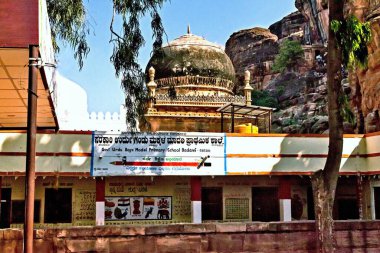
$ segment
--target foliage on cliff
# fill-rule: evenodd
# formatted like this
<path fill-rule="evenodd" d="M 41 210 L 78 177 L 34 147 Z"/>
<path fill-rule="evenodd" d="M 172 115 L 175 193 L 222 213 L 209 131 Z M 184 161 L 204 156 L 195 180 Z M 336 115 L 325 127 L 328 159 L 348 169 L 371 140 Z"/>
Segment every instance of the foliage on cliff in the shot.
<path fill-rule="evenodd" d="M 339 46 L 342 50 L 342 60 L 344 65 L 347 66 L 352 67 L 357 64 L 362 67 L 366 67 L 367 64 L 368 52 L 367 44 L 371 41 L 371 33 L 370 22 L 360 22 L 357 17 L 352 15 L 342 21 L 332 20 L 331 23 L 331 28 L 336 35 L 337 41 Z"/>
<path fill-rule="evenodd" d="M 254 90 L 252 93 L 252 100 L 255 105 L 260 106 L 276 108 L 280 107 L 279 106 L 278 101 L 272 96 L 270 95 L 269 91 L 265 90 Z"/>
<path fill-rule="evenodd" d="M 281 45 L 279 50 L 279 54 L 276 57 L 273 64 L 272 69 L 275 72 L 282 72 L 286 69 L 290 69 L 295 66 L 298 62 L 299 60 L 303 59 L 304 53 L 300 42 L 296 41 L 289 40 L 285 40 Z"/>

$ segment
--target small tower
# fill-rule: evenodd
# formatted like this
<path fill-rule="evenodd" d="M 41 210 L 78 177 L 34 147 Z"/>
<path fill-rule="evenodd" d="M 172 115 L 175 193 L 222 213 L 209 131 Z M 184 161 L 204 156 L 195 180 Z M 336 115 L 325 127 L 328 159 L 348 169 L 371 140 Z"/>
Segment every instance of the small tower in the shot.
<path fill-rule="evenodd" d="M 244 79 L 244 83 L 245 85 L 244 90 L 246 101 L 246 105 L 251 105 L 252 102 L 251 95 L 253 89 L 250 85 L 249 83 L 250 81 L 250 73 L 247 69 L 245 72 Z"/>
<path fill-rule="evenodd" d="M 149 100 L 148 109 L 150 111 L 156 111 L 156 109 L 154 107 L 154 102 L 156 94 L 155 93 L 157 86 L 157 85 L 154 81 L 155 73 L 155 69 L 152 67 L 150 67 L 149 70 L 149 82 L 147 83 Z"/>

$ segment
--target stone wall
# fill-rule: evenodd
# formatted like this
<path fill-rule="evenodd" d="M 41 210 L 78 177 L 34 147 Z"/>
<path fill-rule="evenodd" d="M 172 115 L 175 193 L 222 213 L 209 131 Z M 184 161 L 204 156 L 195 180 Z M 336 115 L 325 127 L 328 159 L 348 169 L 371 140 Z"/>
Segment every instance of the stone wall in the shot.
<path fill-rule="evenodd" d="M 133 252 L 155 253 L 162 252 L 243 252 L 275 252 L 279 253 L 292 252 L 302 253 L 315 252 L 315 241 L 314 222 L 297 222 L 285 223 L 281 222 L 265 223 L 230 223 L 208 224 L 187 224 L 152 226 L 132 226 L 76 227 L 68 229 L 41 229 L 35 230 L 35 252 L 100 252 L 104 253 Z M 380 221 L 350 221 L 344 222 L 336 222 L 338 252 L 380 252 Z M 0 230 L 0 252 L 22 252 L 22 231 L 13 229 Z"/>

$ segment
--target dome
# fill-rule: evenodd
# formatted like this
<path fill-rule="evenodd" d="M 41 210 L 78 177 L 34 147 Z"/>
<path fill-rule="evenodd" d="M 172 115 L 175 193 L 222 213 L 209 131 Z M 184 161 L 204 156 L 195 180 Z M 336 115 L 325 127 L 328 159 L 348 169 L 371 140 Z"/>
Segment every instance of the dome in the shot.
<path fill-rule="evenodd" d="M 162 51 L 154 54 L 147 65 L 146 74 L 151 66 L 155 68 L 156 72 L 155 79 L 159 79 L 164 78 L 180 76 L 195 76 L 221 78 L 233 81 L 235 77 L 235 71 L 232 63 L 230 59 L 224 51 L 221 46 L 210 42 L 199 36 L 192 34 L 188 31 L 188 33 L 170 42 L 166 45 L 162 47 Z"/>

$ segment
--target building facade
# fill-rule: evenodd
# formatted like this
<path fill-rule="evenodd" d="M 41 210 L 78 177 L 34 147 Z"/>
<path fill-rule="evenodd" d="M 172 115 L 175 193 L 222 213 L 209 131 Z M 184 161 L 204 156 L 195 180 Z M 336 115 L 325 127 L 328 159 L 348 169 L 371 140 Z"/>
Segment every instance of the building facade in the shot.
<path fill-rule="evenodd" d="M 35 218 L 35 227 L 96 225 L 153 224 L 245 221 L 272 221 L 309 220 L 314 218 L 312 192 L 309 176 L 324 165 L 327 156 L 328 136 L 322 135 L 224 134 L 196 133 L 181 133 L 181 138 L 185 139 L 185 144 L 190 150 L 194 148 L 194 144 L 187 146 L 186 141 L 195 139 L 222 137 L 222 145 L 213 149 L 207 160 L 202 162 L 201 156 L 193 156 L 182 147 L 180 143 L 172 143 L 166 146 L 152 146 L 153 141 L 152 136 L 169 139 L 171 135 L 140 135 L 148 138 L 147 143 L 116 143 L 115 138 L 131 138 L 128 133 L 118 134 L 99 132 L 72 132 L 50 133 L 38 133 L 37 147 Z M 380 133 L 365 135 L 345 135 L 344 140 L 344 149 L 334 212 L 335 219 L 378 219 L 380 214 L 380 182 L 378 178 L 379 173 Z M 1 186 L 1 227 L 19 227 L 23 225 L 24 195 L 25 133 L 0 133 Z M 94 139 L 101 136 L 105 138 L 114 137 L 106 146 Z M 122 155 L 126 152 L 131 154 L 126 158 L 114 153 L 125 147 L 135 152 L 122 150 Z M 196 149 L 208 149 L 206 144 L 197 143 Z M 99 148 L 106 148 L 111 151 L 99 152 Z M 172 154 L 176 149 L 181 149 L 179 155 Z M 159 147 L 165 149 L 164 155 L 158 151 Z M 164 161 L 153 160 L 160 156 Z M 116 173 L 111 171 L 116 168 Z M 147 151 L 143 151 L 145 145 Z"/>
<path fill-rule="evenodd" d="M 312 192 L 309 176 L 317 170 L 323 168 L 327 155 L 328 137 L 324 135 L 296 135 L 266 134 L 270 120 L 270 109 L 251 106 L 249 79 L 247 74 L 244 96 L 235 94 L 233 66 L 221 48 L 189 32 L 163 47 L 163 54 L 153 56 L 147 67 L 147 84 L 150 94 L 150 101 L 145 115 L 154 132 L 129 133 L 117 132 L 70 131 L 57 132 L 46 130 L 37 134 L 35 216 L 35 227 L 63 226 L 183 223 L 249 221 L 276 221 L 305 220 L 314 218 Z M 338 219 L 378 219 L 380 215 L 380 167 L 380 133 L 365 135 L 345 135 L 341 174 L 338 186 L 334 216 Z M 24 212 L 26 132 L 4 128 L 0 133 L 1 227 L 20 227 L 24 221 Z M 233 133 L 235 124 L 252 123 L 258 126 L 260 134 Z M 231 108 L 230 115 L 222 109 Z"/>

